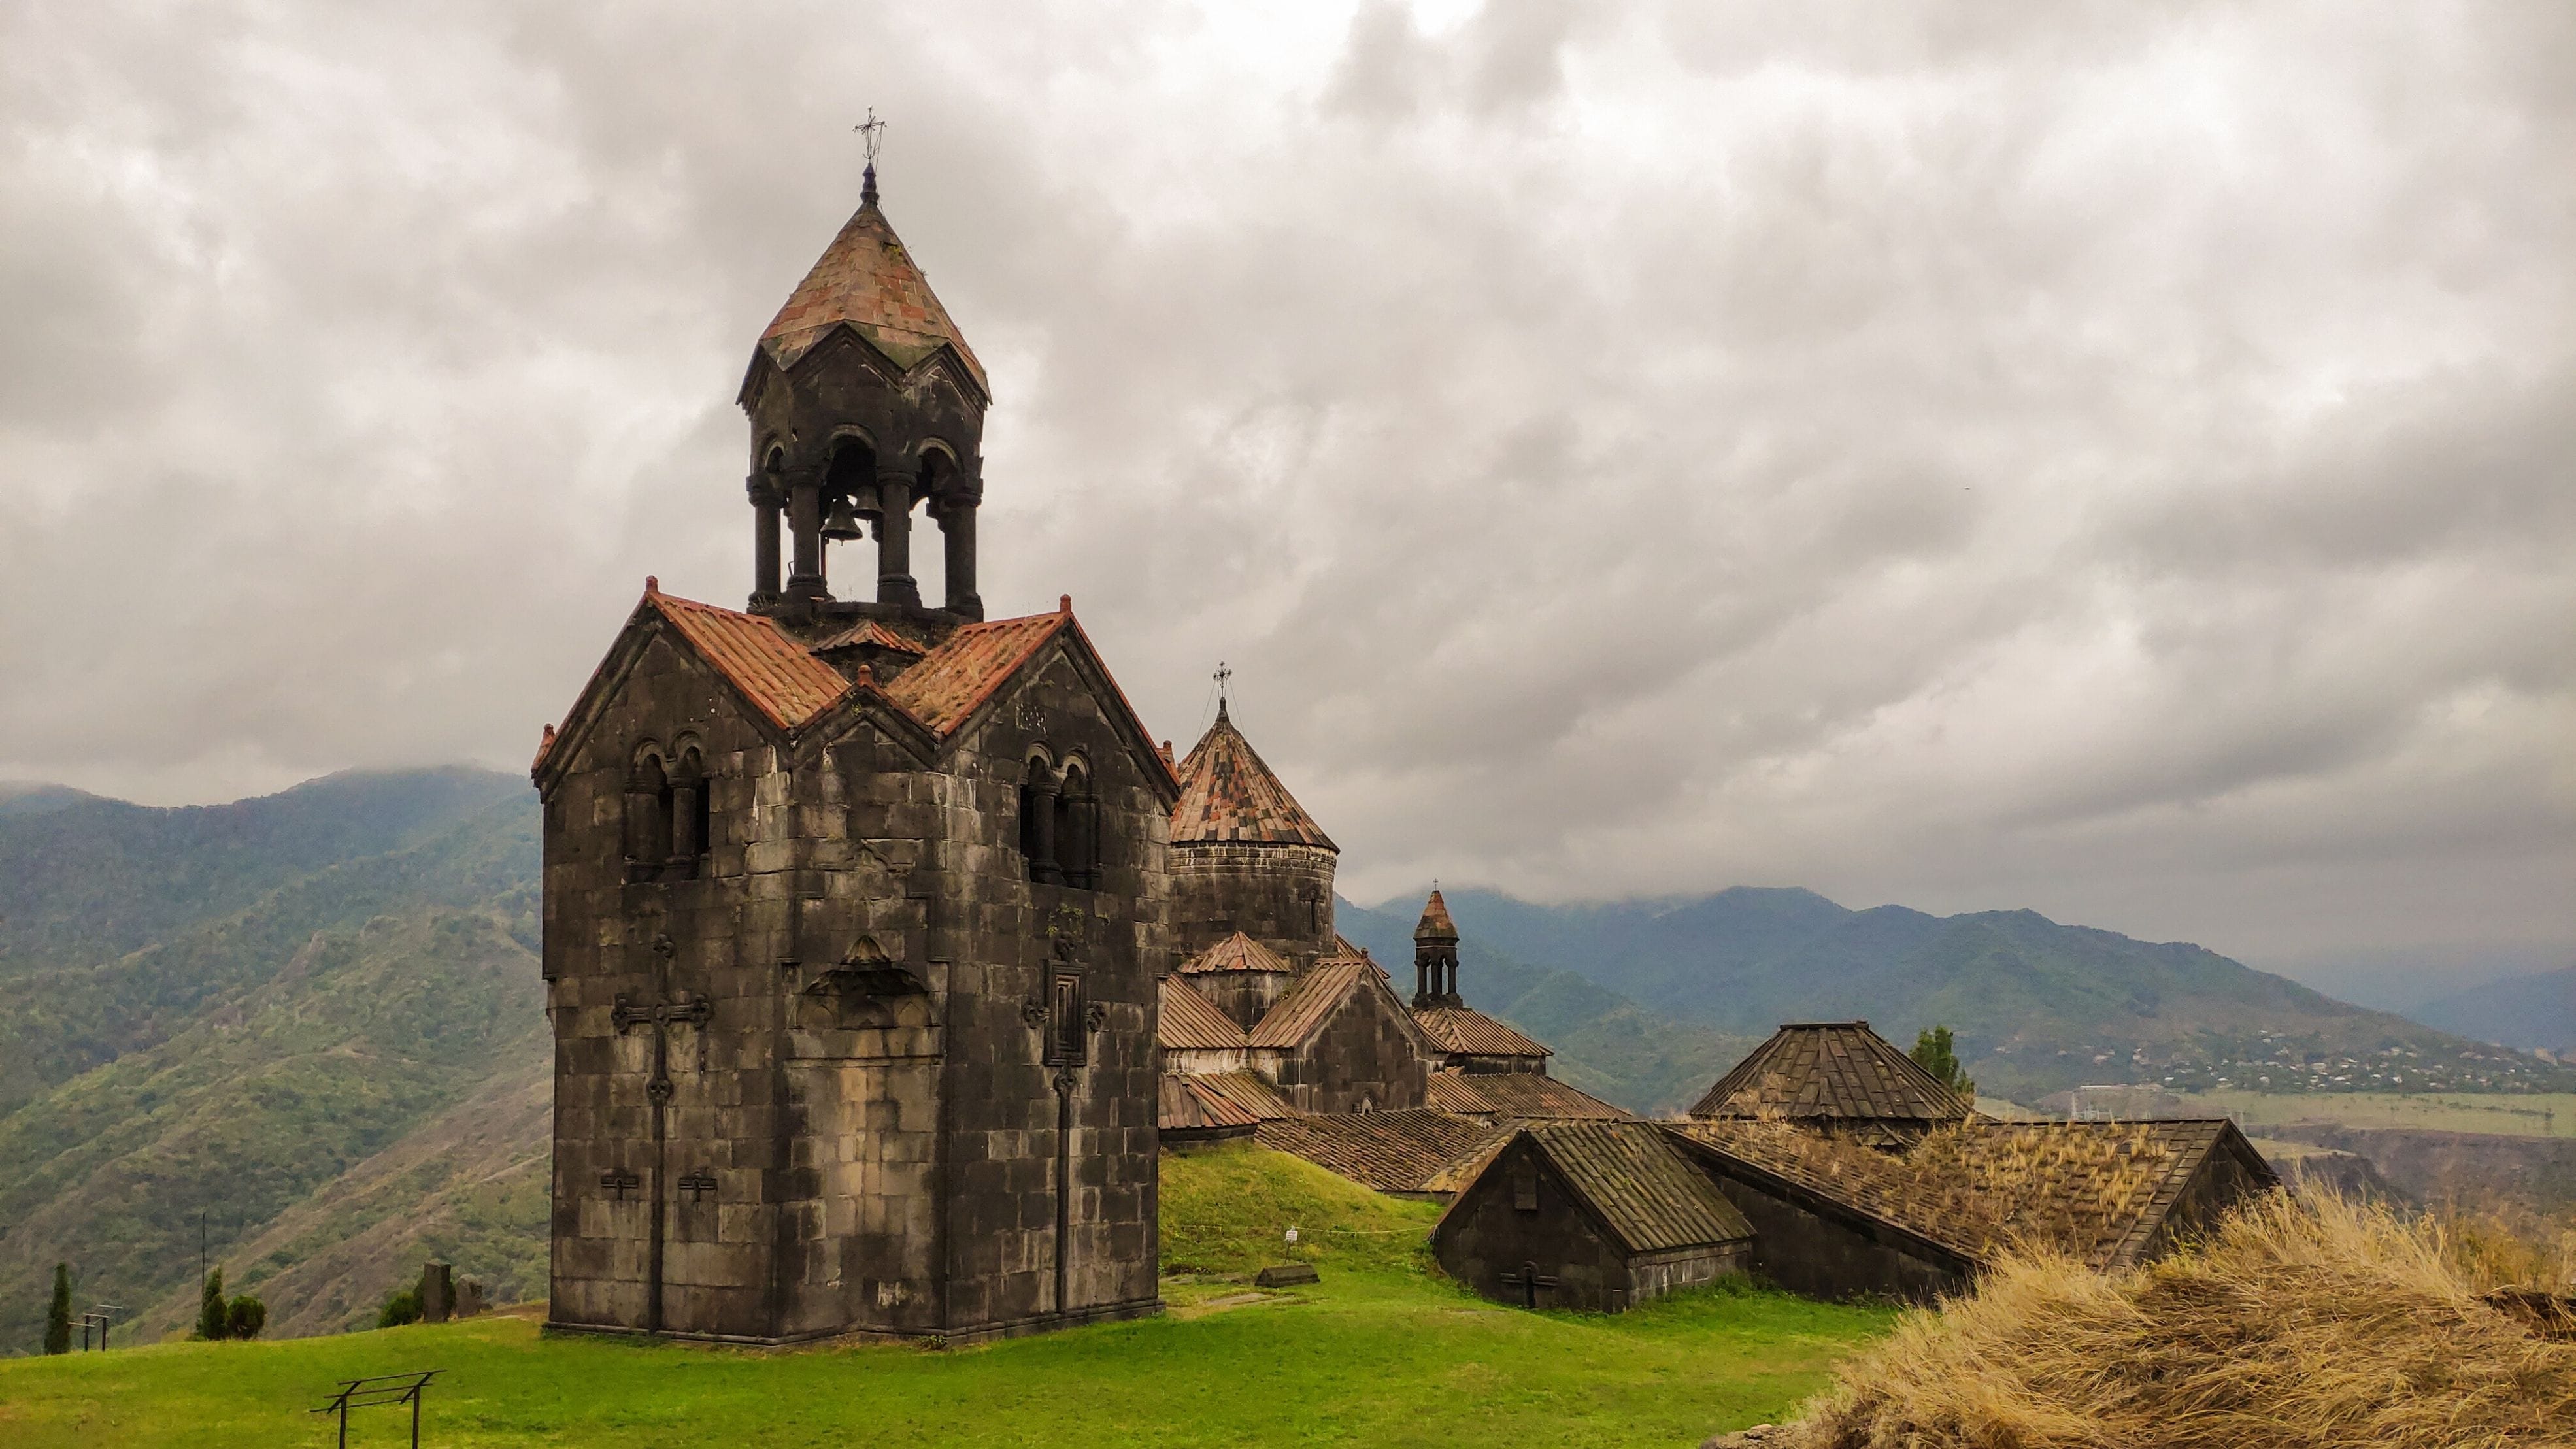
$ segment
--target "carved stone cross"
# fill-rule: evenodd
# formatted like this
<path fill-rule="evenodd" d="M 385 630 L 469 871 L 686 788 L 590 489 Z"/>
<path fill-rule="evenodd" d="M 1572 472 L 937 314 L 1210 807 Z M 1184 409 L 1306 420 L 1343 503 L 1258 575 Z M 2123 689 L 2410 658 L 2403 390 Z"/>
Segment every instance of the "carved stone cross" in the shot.
<path fill-rule="evenodd" d="M 612 1193 L 616 1201 L 624 1201 L 628 1192 L 635 1190 L 641 1185 L 641 1178 L 632 1171 L 612 1170 L 601 1174 L 600 1184 L 603 1189 Z"/>
<path fill-rule="evenodd" d="M 681 1177 L 676 1184 L 676 1190 L 694 1202 L 699 1202 L 717 1190 L 718 1184 L 711 1174 L 704 1172 L 696 1172 Z"/>

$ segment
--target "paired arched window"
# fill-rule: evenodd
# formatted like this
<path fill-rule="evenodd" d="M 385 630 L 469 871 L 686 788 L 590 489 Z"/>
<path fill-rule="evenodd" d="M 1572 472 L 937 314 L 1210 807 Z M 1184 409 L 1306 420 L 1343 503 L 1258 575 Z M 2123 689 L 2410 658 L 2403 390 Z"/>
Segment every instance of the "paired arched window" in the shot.
<path fill-rule="evenodd" d="M 1028 880 L 1096 890 L 1101 870 L 1100 806 L 1087 765 L 1078 756 L 1057 767 L 1042 753 L 1034 753 L 1027 759 L 1018 793 L 1017 838 Z"/>
<path fill-rule="evenodd" d="M 625 866 L 629 881 L 688 879 L 701 875 L 711 846 L 712 825 L 711 792 L 702 750 L 695 741 L 683 739 L 674 754 L 649 741 L 637 749 L 625 787 Z"/>

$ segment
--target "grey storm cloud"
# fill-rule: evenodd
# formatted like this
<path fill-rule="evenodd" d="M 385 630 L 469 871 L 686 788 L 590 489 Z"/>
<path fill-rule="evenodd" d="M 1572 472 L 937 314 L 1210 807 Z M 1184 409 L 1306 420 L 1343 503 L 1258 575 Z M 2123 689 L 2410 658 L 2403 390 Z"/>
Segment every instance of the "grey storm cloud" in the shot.
<path fill-rule="evenodd" d="M 2576 15 L 2559 5 L 1342 6 L 27 4 L 0 15 L 0 772 L 160 802 L 224 799 L 338 768 L 470 759 L 514 769 L 574 693 L 643 581 L 729 603 L 749 586 L 744 432 L 732 400 L 755 335 L 856 201 L 856 119 L 886 114 L 885 205 L 993 375 L 983 591 L 995 610 L 1036 610 L 1068 590 L 1152 727 L 1186 745 L 1206 720 L 1215 661 L 1236 669 L 1236 716 L 1343 845 L 1345 890 L 1365 900 L 1439 877 L 1561 898 L 1801 883 L 1856 904 L 2018 907 L 2287 964 L 2382 958 L 2457 968 L 2576 952 Z"/>

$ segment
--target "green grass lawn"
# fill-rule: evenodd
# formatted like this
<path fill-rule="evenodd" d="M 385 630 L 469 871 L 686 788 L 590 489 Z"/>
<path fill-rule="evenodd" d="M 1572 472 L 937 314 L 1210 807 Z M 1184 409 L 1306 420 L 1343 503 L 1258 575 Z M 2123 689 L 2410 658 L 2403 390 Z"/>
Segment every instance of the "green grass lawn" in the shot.
<path fill-rule="evenodd" d="M 1436 1208 L 1384 1199 L 1278 1154 L 1239 1149 L 1169 1160 L 1165 1192 L 1174 1264 L 1170 1315 L 954 1351 L 882 1345 L 766 1352 L 542 1334 L 533 1317 L 509 1316 L 276 1343 L 159 1345 L 104 1354 L 0 1362 L 0 1441 L 16 1449 L 104 1445 L 275 1446 L 331 1443 L 326 1421 L 306 1413 L 342 1377 L 432 1367 L 448 1370 L 430 1395 L 423 1443 L 637 1446 L 1374 1444 L 1488 1448 L 1518 1445 L 1687 1445 L 1714 1431 L 1778 1418 L 1825 1383 L 1832 1364 L 1884 1332 L 1894 1315 L 1724 1285 L 1616 1316 L 1521 1312 L 1485 1303 L 1424 1271 L 1413 1245 Z M 1276 1257 L 1280 1215 L 1294 1217 L 1323 1283 L 1228 1306 L 1249 1292 L 1225 1276 Z M 352 1444 L 400 1444 L 408 1421 L 392 1409 L 353 1425 Z"/>

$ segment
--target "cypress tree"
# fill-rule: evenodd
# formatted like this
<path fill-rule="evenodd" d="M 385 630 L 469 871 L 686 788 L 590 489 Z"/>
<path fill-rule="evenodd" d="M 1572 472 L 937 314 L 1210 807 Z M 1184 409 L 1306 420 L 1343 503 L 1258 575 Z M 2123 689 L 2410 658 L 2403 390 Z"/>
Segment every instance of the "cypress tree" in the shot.
<path fill-rule="evenodd" d="M 51 1302 L 48 1313 L 43 1350 L 47 1355 L 64 1354 L 70 1351 L 71 1325 L 71 1287 L 67 1264 L 58 1263 L 55 1270 Z"/>
<path fill-rule="evenodd" d="M 220 1340 L 228 1335 L 228 1305 L 223 1293 L 223 1277 L 221 1268 L 217 1267 L 210 1275 L 202 1289 L 200 1312 L 195 1336 L 202 1340 Z"/>
<path fill-rule="evenodd" d="M 1964 1067 L 1957 1058 L 1953 1033 L 1944 1025 L 1921 1031 L 1909 1056 L 1930 1075 L 1972 1103 L 1976 1096 L 1976 1084 L 1966 1074 Z"/>

